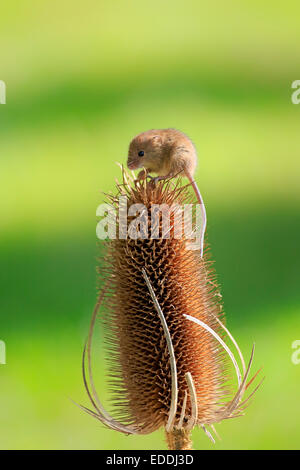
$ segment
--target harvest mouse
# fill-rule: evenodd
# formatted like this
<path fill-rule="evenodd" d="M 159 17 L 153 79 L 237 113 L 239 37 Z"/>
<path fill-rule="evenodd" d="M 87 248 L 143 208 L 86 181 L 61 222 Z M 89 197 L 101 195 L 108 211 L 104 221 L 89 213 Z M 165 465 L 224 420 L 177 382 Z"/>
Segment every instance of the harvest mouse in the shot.
<path fill-rule="evenodd" d="M 194 179 L 194 175 L 197 164 L 197 157 L 196 150 L 191 140 L 185 134 L 178 130 L 174 129 L 160 129 L 158 130 L 150 130 L 137 135 L 131 142 L 129 148 L 127 165 L 129 169 L 133 170 L 141 168 L 146 169 L 147 173 L 155 173 L 159 176 L 153 179 L 157 181 L 183 175 L 188 178 L 195 192 L 198 201 L 201 206 L 202 216 L 202 223 L 200 249 L 201 257 L 203 257 L 203 252 L 204 238 L 207 220 L 205 206 L 199 189 Z M 143 169 L 138 176 L 139 179 L 145 177 L 145 173 Z"/>

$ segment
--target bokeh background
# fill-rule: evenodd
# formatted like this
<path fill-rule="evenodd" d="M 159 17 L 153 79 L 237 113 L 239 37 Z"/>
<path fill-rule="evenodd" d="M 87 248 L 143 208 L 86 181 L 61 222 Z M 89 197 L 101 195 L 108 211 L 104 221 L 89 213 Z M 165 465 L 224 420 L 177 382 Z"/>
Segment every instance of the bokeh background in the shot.
<path fill-rule="evenodd" d="M 74 406 L 70 398 L 87 405 L 81 377 L 81 354 L 96 296 L 96 206 L 103 201 L 102 192 L 113 190 L 115 178 L 121 176 L 115 161 L 125 162 L 128 143 L 134 135 L 149 128 L 177 127 L 191 136 L 197 147 L 200 160 L 197 176 L 208 210 L 208 238 L 223 294 L 228 325 L 248 359 L 252 342 L 256 343 L 255 369 L 263 365 L 266 380 L 245 417 L 220 424 L 217 428 L 222 439 L 214 449 L 279 449 L 299 448 L 300 405 L 299 400 L 300 366 L 292 363 L 292 342 L 300 339 L 299 252 L 299 201 L 300 107 L 291 103 L 291 83 L 299 77 L 299 2 L 246 1 L 206 2 L 193 1 L 89 0 L 78 2 L 62 0 L 12 0 L 1 5 L 0 28 L 0 78 L 7 84 L 7 105 L 0 105 L 0 336 L 7 346 L 7 365 L 0 365 L 0 447 L 6 449 L 165 449 L 162 431 L 143 437 L 126 437 L 108 430 Z M 101 332 L 98 341 L 97 381 L 104 403 L 110 403 L 103 376 Z M 213 449 L 203 432 L 195 430 L 194 437 L 196 449 Z"/>

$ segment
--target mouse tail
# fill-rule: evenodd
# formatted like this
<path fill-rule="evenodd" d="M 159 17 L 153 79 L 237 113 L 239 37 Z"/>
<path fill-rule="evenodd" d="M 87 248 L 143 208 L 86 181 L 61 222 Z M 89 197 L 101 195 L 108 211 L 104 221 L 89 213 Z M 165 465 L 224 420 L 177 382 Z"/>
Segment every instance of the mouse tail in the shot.
<path fill-rule="evenodd" d="M 203 258 L 204 244 L 204 240 L 207 224 L 207 218 L 205 205 L 201 194 L 197 184 L 193 177 L 192 176 L 188 171 L 185 171 L 186 175 L 190 182 L 193 188 L 196 195 L 198 201 L 201 207 L 202 223 L 200 239 L 200 250 L 201 258 Z"/>

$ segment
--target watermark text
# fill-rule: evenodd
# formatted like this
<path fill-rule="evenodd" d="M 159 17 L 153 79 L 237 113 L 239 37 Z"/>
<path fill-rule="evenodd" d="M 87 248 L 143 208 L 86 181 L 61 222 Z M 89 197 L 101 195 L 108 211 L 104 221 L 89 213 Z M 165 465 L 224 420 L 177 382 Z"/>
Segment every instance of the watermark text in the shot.
<path fill-rule="evenodd" d="M 291 87 L 296 90 L 292 93 L 291 98 L 292 103 L 296 105 L 300 103 L 300 80 L 296 80 L 292 83 Z"/>
<path fill-rule="evenodd" d="M 2 80 L 0 80 L 0 104 L 6 104 L 6 83 Z"/>
<path fill-rule="evenodd" d="M 292 355 L 291 358 L 293 364 L 295 365 L 299 365 L 300 363 L 300 340 L 294 340 L 292 344 L 292 349 L 294 349 L 295 350 Z"/>
<path fill-rule="evenodd" d="M 96 215 L 101 218 L 97 225 L 96 232 L 98 239 L 103 240 L 108 238 L 112 240 L 118 239 L 123 240 L 129 239 L 134 240 L 147 240 L 168 239 L 172 238 L 178 240 L 183 239 L 187 241 L 186 248 L 189 250 L 198 250 L 200 245 L 203 225 L 202 220 L 202 213 L 199 205 L 187 204 L 181 206 L 177 204 L 170 206 L 167 204 L 153 204 L 149 210 L 144 204 L 134 204 L 128 207 L 128 199 L 124 196 L 119 196 L 118 210 L 108 204 L 102 204 L 97 208 Z"/>
<path fill-rule="evenodd" d="M 6 364 L 6 345 L 4 341 L 0 340 L 0 364 Z"/>

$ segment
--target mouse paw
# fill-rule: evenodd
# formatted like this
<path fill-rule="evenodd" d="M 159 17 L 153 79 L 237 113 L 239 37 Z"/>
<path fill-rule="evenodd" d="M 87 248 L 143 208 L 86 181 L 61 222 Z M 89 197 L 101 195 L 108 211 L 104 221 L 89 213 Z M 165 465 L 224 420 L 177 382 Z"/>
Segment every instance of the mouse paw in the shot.
<path fill-rule="evenodd" d="M 148 176 L 146 171 L 143 169 L 144 170 L 140 171 L 137 177 L 136 181 L 145 180 L 147 177 Z"/>

